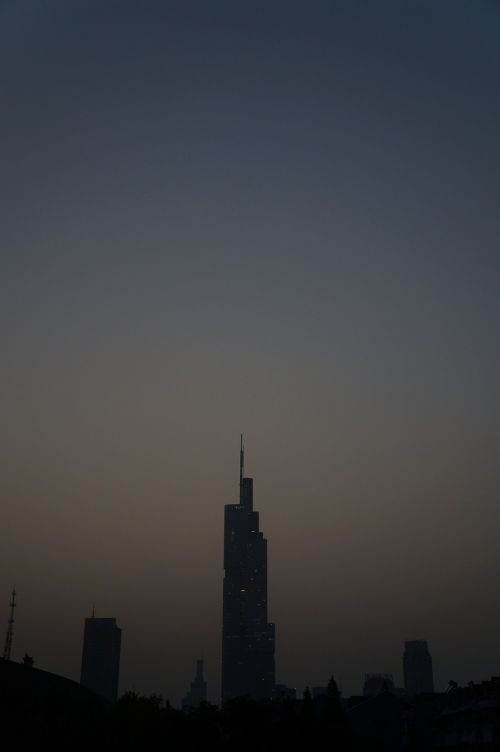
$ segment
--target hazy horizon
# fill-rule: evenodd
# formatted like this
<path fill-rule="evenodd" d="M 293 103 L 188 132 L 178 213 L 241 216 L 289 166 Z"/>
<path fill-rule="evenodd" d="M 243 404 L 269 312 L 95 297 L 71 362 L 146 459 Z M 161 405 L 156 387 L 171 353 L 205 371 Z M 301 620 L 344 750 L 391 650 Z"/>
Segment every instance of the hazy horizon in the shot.
<path fill-rule="evenodd" d="M 239 434 L 245 434 L 247 475 L 255 479 L 255 503 L 269 550 L 269 617 L 276 625 L 276 680 L 299 688 L 325 684 L 333 672 L 345 694 L 360 693 L 365 672 L 390 672 L 401 687 L 404 640 L 428 639 L 437 689 L 500 674 L 499 548 L 500 434 L 499 378 L 500 5 L 490 0 L 347 1 L 284 1 L 112 0 L 4 0 L 0 4 L 0 40 L 2 247 L 0 266 L 2 366 L 0 630 L 6 630 L 11 586 L 19 591 L 12 658 L 33 655 L 37 667 L 79 680 L 84 617 L 113 615 L 123 630 L 120 687 L 180 700 L 194 675 L 196 659 L 203 656 L 210 701 L 219 701 L 222 603 L 223 505 L 237 501 Z"/>

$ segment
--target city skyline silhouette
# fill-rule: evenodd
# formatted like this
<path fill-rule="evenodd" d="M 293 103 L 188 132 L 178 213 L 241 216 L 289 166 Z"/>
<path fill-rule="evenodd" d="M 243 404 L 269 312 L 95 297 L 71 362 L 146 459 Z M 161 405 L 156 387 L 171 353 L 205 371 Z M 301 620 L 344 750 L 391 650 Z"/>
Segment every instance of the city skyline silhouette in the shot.
<path fill-rule="evenodd" d="M 244 441 L 241 433 L 239 460 L 239 498 L 237 504 L 226 504 L 224 508 L 224 574 L 223 578 L 221 676 L 220 707 L 240 699 L 260 701 L 282 699 L 288 695 L 296 700 L 297 688 L 287 686 L 276 680 L 275 652 L 275 623 L 268 623 L 267 554 L 267 540 L 259 529 L 259 514 L 253 507 L 253 478 L 246 477 L 244 471 Z M 108 702 L 116 703 L 119 696 L 119 676 L 122 630 L 117 626 L 115 617 L 96 616 L 94 603 L 91 616 L 86 618 L 83 635 L 80 684 Z M 432 694 L 434 690 L 432 659 L 426 640 L 404 641 L 405 649 L 402 657 L 404 689 L 395 688 L 392 674 L 378 673 L 366 673 L 362 694 L 366 696 L 376 696 L 387 692 L 413 699 L 421 694 Z M 203 660 L 198 658 L 196 676 L 181 704 L 182 709 L 196 708 L 208 701 L 207 686 L 203 676 Z M 10 662 L 15 619 L 16 593 L 15 587 L 11 593 L 3 659 Z M 328 694 L 327 686 L 312 687 L 312 698 L 316 699 Z M 34 658 L 25 653 L 23 664 L 30 667 L 34 665 Z M 306 685 L 304 693 L 311 692 Z"/>
<path fill-rule="evenodd" d="M 331 2 L 132 0 L 7 0 L 0 4 L 1 192 L 0 324 L 2 355 L 0 486 L 3 537 L 0 576 L 0 627 L 6 630 L 13 584 L 18 592 L 11 658 L 34 657 L 34 667 L 79 681 L 83 624 L 94 604 L 97 617 L 112 617 L 123 631 L 119 692 L 158 693 L 179 705 L 192 679 L 194 662 L 202 656 L 209 701 L 220 701 L 224 506 L 238 503 L 236 451 L 243 430 L 261 528 L 268 542 L 268 622 L 276 624 L 276 681 L 298 689 L 326 686 L 333 673 L 344 697 L 361 693 L 365 673 L 392 674 L 396 688 L 403 686 L 403 642 L 428 640 L 436 691 L 500 674 L 497 529 L 500 486 L 499 212 L 500 180 L 500 8 L 490 0 Z"/>
<path fill-rule="evenodd" d="M 217 690 L 211 692 L 212 702 L 221 705 L 235 699 L 246 698 L 257 701 L 281 696 L 274 691 L 290 690 L 276 679 L 275 653 L 275 625 L 267 622 L 267 541 L 259 530 L 259 514 L 253 510 L 253 479 L 244 476 L 244 446 L 242 433 L 240 439 L 240 455 L 239 498 L 237 504 L 226 504 L 224 518 L 224 567 L 222 607 L 222 690 L 217 698 Z M 94 603 L 91 616 L 85 619 L 80 684 L 113 703 L 128 691 L 118 692 L 121 633 L 115 618 L 96 616 Z M 388 692 L 396 695 L 404 693 L 410 699 L 421 693 L 432 693 L 434 689 L 432 661 L 426 639 L 404 641 L 405 650 L 402 659 L 404 689 L 395 688 L 392 673 L 365 673 L 363 689 L 352 694 L 375 696 Z M 11 652 L 17 591 L 13 588 L 10 601 L 3 659 L 12 661 Z M 197 676 L 191 686 L 191 696 L 201 702 L 207 702 L 207 686 L 203 679 L 203 660 L 197 660 Z M 318 698 L 327 692 L 326 686 L 312 687 L 312 698 Z M 34 658 L 25 654 L 24 663 L 33 667 Z M 454 680 L 449 680 L 446 687 L 457 684 Z M 190 709 L 185 697 L 181 704 Z M 309 692 L 310 681 L 303 691 Z M 369 680 L 373 685 L 367 690 Z"/>

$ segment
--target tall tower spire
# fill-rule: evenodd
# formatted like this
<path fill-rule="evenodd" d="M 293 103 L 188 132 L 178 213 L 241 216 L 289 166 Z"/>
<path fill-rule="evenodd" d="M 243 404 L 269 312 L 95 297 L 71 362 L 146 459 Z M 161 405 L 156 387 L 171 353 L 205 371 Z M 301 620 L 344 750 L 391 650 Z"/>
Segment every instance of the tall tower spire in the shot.
<path fill-rule="evenodd" d="M 239 503 L 243 506 L 243 485 L 244 463 L 244 453 L 243 436 L 241 433 L 240 438 L 240 479 L 239 483 L 240 499 Z"/>
<path fill-rule="evenodd" d="M 10 612 L 4 648 L 3 659 L 10 661 L 11 659 L 11 653 L 13 633 L 14 617 L 14 611 L 16 604 L 16 591 L 14 587 L 11 594 L 10 608 Z"/>

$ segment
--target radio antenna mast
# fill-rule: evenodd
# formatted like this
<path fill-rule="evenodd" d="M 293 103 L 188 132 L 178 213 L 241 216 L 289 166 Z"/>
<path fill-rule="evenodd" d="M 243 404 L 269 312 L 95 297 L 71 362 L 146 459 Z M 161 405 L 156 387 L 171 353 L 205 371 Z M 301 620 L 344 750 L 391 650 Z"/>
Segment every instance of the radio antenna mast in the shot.
<path fill-rule="evenodd" d="M 14 587 L 11 594 L 10 609 L 10 613 L 8 622 L 8 626 L 6 636 L 3 656 L 4 660 L 11 661 L 11 653 L 13 633 L 14 619 L 14 612 L 16 604 L 16 591 Z"/>

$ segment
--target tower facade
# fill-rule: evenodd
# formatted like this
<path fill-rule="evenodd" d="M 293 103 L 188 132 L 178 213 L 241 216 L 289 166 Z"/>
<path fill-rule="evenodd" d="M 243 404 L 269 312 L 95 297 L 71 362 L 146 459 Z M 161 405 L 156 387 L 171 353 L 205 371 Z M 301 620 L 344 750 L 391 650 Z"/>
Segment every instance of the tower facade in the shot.
<path fill-rule="evenodd" d="M 414 696 L 423 693 L 434 693 L 434 688 L 432 658 L 428 649 L 428 645 L 426 640 L 405 641 L 405 648 L 403 659 L 405 690 L 408 695 Z"/>
<path fill-rule="evenodd" d="M 121 642 L 121 629 L 117 626 L 115 618 L 97 618 L 93 616 L 85 621 L 80 684 L 114 703 L 117 699 L 118 691 L 119 670 Z"/>
<path fill-rule="evenodd" d="M 223 626 L 222 645 L 222 703 L 237 697 L 245 696 L 257 700 L 271 697 L 275 681 L 275 625 L 268 622 L 267 587 L 267 541 L 259 530 L 259 513 L 253 510 L 253 479 L 244 477 L 244 458 L 243 441 L 241 441 L 240 456 L 240 490 L 239 503 L 225 505 L 224 536 Z"/>

